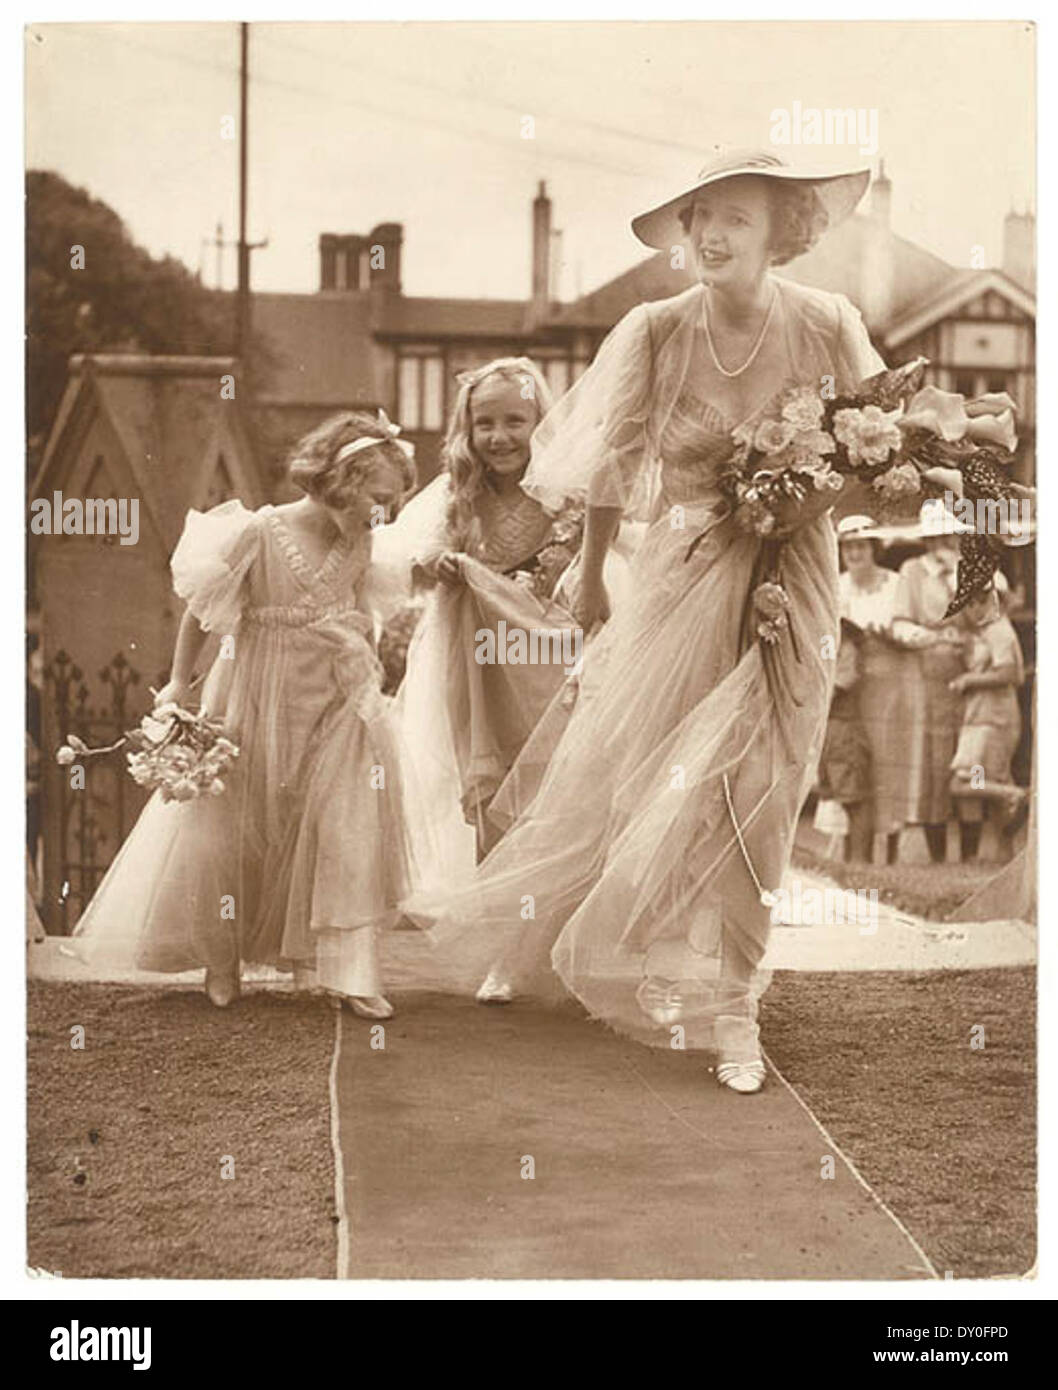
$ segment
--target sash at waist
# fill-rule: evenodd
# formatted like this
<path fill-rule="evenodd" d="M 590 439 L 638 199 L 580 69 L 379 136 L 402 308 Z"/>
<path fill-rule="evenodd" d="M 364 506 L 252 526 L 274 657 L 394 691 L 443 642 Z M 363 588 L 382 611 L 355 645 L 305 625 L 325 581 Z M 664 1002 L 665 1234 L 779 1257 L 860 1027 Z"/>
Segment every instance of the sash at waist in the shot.
<path fill-rule="evenodd" d="M 311 604 L 266 606 L 247 608 L 242 615 L 245 622 L 264 627 L 309 627 L 325 623 L 343 623 L 365 636 L 373 632 L 372 618 L 351 604 L 323 607 Z"/>

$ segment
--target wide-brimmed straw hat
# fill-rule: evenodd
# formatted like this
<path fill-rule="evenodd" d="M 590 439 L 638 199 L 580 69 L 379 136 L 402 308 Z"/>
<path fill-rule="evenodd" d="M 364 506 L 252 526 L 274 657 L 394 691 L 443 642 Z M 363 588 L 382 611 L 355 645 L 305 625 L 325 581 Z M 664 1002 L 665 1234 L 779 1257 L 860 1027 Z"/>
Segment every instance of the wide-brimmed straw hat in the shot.
<path fill-rule="evenodd" d="M 668 250 L 685 235 L 678 215 L 701 190 L 723 180 L 745 175 L 756 175 L 786 182 L 796 182 L 813 186 L 827 217 L 827 229 L 832 228 L 850 215 L 866 190 L 870 181 L 870 167 L 860 166 L 842 171 L 794 168 L 772 152 L 757 150 L 737 150 L 715 155 L 701 170 L 695 183 L 664 203 L 634 218 L 631 225 L 634 233 L 641 242 L 655 249 Z"/>
<path fill-rule="evenodd" d="M 917 536 L 922 539 L 939 536 L 957 536 L 974 531 L 974 526 L 966 522 L 946 506 L 943 498 L 931 498 L 922 503 L 917 526 Z"/>
<path fill-rule="evenodd" d="M 841 518 L 836 527 L 839 544 L 844 541 L 877 538 L 879 534 L 879 529 L 873 518 L 863 514 L 853 514 Z"/>
<path fill-rule="evenodd" d="M 837 526 L 839 544 L 845 541 L 869 537 L 880 541 L 885 548 L 894 545 L 910 545 L 918 547 L 929 537 L 948 536 L 956 539 L 963 534 L 974 531 L 974 527 L 964 521 L 945 506 L 943 498 L 932 498 L 923 503 L 917 518 L 889 524 L 862 526 L 862 522 L 870 522 L 869 518 L 861 516 L 844 518 Z"/>

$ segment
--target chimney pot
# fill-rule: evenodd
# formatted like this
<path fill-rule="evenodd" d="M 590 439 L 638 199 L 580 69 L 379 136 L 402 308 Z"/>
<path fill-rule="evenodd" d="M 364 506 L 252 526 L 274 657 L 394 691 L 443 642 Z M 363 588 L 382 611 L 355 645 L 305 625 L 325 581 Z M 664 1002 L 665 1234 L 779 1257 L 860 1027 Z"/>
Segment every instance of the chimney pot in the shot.
<path fill-rule="evenodd" d="M 1036 257 L 1035 246 L 1035 217 L 1031 212 L 1019 213 L 1011 210 L 1004 219 L 1002 269 L 1011 279 L 1035 294 Z"/>
<path fill-rule="evenodd" d="M 551 293 L 551 268 L 552 246 L 551 224 L 552 204 L 546 193 L 546 183 L 541 179 L 538 194 L 532 205 L 532 254 L 531 313 L 534 324 L 543 321 L 549 312 Z"/>
<path fill-rule="evenodd" d="M 403 228 L 402 223 L 387 223 L 376 225 L 367 239 L 371 262 L 377 258 L 372 248 L 381 247 L 383 265 L 370 264 L 370 287 L 401 293 L 401 283 Z"/>

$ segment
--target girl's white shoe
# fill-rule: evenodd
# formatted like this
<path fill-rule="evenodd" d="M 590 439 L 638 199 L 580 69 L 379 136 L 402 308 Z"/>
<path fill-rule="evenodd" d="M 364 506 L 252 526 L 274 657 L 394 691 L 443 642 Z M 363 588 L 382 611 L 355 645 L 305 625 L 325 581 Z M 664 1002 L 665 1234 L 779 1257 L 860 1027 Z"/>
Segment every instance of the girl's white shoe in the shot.
<path fill-rule="evenodd" d="M 490 971 L 486 978 L 477 991 L 475 997 L 477 1002 L 484 1004 L 502 1004 L 511 1003 L 513 996 L 513 989 L 510 981 L 504 979 L 495 972 Z"/>
<path fill-rule="evenodd" d="M 240 993 L 240 981 L 238 967 L 224 968 L 207 967 L 205 974 L 205 991 L 212 1004 L 221 1008 L 229 1006 Z"/>
<path fill-rule="evenodd" d="M 348 996 L 348 1001 L 354 1012 L 363 1017 L 376 1020 L 387 1019 L 393 1016 L 394 1008 L 386 998 L 380 996 Z"/>
<path fill-rule="evenodd" d="M 658 1026 L 668 1026 L 680 1022 L 684 1015 L 684 1003 L 679 983 L 654 976 L 648 976 L 643 979 L 636 992 L 636 1000 L 643 1012 Z"/>
<path fill-rule="evenodd" d="M 716 1069 L 716 1077 L 719 1084 L 741 1094 L 752 1094 L 760 1091 L 764 1083 L 766 1073 L 763 1061 L 751 1062 L 720 1062 Z"/>

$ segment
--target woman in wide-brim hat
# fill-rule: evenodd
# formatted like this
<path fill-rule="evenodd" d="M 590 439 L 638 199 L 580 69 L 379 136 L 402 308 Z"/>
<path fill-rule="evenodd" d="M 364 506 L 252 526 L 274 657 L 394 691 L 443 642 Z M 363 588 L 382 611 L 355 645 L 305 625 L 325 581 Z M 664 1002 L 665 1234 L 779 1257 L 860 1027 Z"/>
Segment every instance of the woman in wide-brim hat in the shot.
<path fill-rule="evenodd" d="M 523 487 L 549 507 L 573 493 L 586 499 L 587 519 L 578 614 L 586 632 L 609 613 L 601 566 L 621 516 L 650 523 L 634 563 L 631 595 L 588 650 L 576 706 L 542 778 L 518 777 L 522 813 L 462 894 L 413 904 L 470 972 L 485 952 L 498 957 L 484 993 L 489 999 L 564 985 L 596 1016 L 643 1042 L 670 1048 L 677 1024 L 685 1047 L 715 1050 L 720 1081 L 738 1091 L 759 1091 L 763 1076 L 755 1004 L 764 982 L 759 970 L 799 811 L 811 782 L 826 722 L 834 662 L 820 656 L 838 632 L 837 547 L 826 500 L 788 540 L 782 567 L 793 632 L 772 649 L 775 679 L 769 682 L 759 641 L 744 633 L 743 614 L 758 577 L 762 542 L 731 521 L 717 479 L 732 450 L 731 430 L 759 419 L 783 388 L 795 383 L 846 390 L 883 367 L 854 308 L 845 298 L 776 278 L 771 269 L 801 254 L 854 207 L 869 181 L 866 169 L 806 175 L 765 151 L 716 158 L 685 191 L 634 221 L 635 232 L 651 246 L 681 246 L 698 283 L 676 297 L 635 307 L 615 326 L 588 372 L 540 424 Z M 704 532 L 705 539 L 688 559 L 689 540 Z"/>

